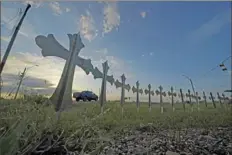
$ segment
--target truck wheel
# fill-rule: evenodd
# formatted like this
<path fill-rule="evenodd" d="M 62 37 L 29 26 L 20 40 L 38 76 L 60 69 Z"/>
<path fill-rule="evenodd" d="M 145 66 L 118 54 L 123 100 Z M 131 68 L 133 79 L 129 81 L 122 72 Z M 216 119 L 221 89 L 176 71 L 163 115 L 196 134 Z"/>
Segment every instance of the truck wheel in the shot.
<path fill-rule="evenodd" d="M 77 97 L 76 99 L 77 103 L 79 100 Z"/>

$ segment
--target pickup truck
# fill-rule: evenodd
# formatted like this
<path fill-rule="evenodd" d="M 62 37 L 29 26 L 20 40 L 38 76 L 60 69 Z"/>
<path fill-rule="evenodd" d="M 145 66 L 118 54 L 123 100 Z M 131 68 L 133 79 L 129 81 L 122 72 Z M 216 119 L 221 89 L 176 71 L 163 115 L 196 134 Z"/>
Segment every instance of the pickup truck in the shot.
<path fill-rule="evenodd" d="M 86 101 L 93 101 L 91 100 L 97 101 L 98 100 L 98 96 L 94 93 L 91 91 L 83 91 L 81 92 L 74 92 L 73 94 L 73 98 L 75 98 L 77 102 L 81 100 Z"/>

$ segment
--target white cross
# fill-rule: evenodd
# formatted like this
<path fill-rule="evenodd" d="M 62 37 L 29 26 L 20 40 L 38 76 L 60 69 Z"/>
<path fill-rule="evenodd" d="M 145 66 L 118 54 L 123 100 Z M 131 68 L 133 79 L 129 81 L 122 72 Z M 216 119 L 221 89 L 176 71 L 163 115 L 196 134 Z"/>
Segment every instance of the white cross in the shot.
<path fill-rule="evenodd" d="M 121 82 L 122 80 L 121 84 L 117 79 L 115 83 L 116 88 L 122 87 L 120 88 L 122 88 L 121 91 L 121 101 L 120 101 L 122 109 L 122 114 L 123 112 L 123 106 L 125 102 L 125 89 L 129 91 L 130 89 L 130 85 L 129 84 L 125 85 L 126 78 L 124 74 L 121 76 Z"/>
<path fill-rule="evenodd" d="M 81 66 L 84 71 L 88 74 L 89 72 L 92 68 L 91 60 L 86 60 L 79 57 L 78 54 L 79 54 L 81 49 L 85 47 L 81 39 L 80 34 L 80 33 L 76 34 L 68 34 L 69 40 L 69 50 L 67 50 L 62 46 L 58 43 L 52 34 L 50 34 L 46 37 L 41 35 L 36 37 L 35 39 L 36 43 L 42 50 L 42 55 L 45 56 L 55 56 L 59 57 L 63 55 L 66 59 L 67 60 L 64 67 L 60 80 L 57 87 L 54 92 L 50 99 L 52 103 L 56 105 L 55 110 L 60 112 L 60 111 L 64 110 L 66 106 L 71 105 L 72 101 L 72 87 L 73 79 L 75 68 L 75 64 Z M 59 118 L 60 114 L 59 112 L 58 116 Z"/>
<path fill-rule="evenodd" d="M 159 90 L 156 90 L 156 94 L 159 95 L 160 95 L 160 101 L 161 113 L 163 113 L 163 97 L 162 99 L 163 95 L 165 98 L 166 94 L 167 93 L 163 92 L 163 87 L 161 86 L 159 86 Z"/>
<path fill-rule="evenodd" d="M 171 102 L 173 111 L 175 111 L 174 102 L 174 97 L 176 97 L 176 93 L 174 92 L 172 91 L 174 91 L 173 87 L 171 87 L 171 91 L 168 92 L 168 95 L 171 96 Z"/>
<path fill-rule="evenodd" d="M 139 98 L 139 93 L 141 93 L 142 95 L 143 91 L 142 89 L 139 89 L 139 81 L 137 81 L 136 84 L 136 89 L 133 85 L 132 90 L 132 92 L 135 93 L 135 91 L 137 95 L 136 96 L 136 102 L 137 110 L 138 110 L 140 105 Z"/>
<path fill-rule="evenodd" d="M 148 85 L 148 91 L 146 88 L 145 91 L 146 96 L 148 93 L 149 99 L 148 103 L 149 101 L 149 113 L 151 110 L 151 95 L 155 96 L 154 95 L 154 91 L 151 91 L 151 84 Z"/>

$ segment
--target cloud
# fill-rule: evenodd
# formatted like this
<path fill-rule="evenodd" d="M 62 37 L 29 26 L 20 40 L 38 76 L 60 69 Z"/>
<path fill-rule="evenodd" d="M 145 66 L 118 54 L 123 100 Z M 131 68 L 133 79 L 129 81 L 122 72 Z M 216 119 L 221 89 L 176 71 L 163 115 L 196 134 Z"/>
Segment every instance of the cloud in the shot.
<path fill-rule="evenodd" d="M 25 5 L 29 4 L 33 7 L 35 8 L 39 8 L 42 4 L 42 0 L 35 0 L 37 1 L 33 0 L 26 0 L 22 3 Z"/>
<path fill-rule="evenodd" d="M 60 80 L 61 74 L 65 64 L 65 61 L 61 59 L 53 57 L 41 57 L 39 54 L 25 53 L 17 52 L 19 53 L 15 53 L 8 58 L 7 62 L 3 71 L 5 91 L 7 91 L 17 84 L 18 80 L 18 73 L 23 71 L 25 67 L 29 68 L 26 73 L 26 77 L 27 77 L 24 81 L 24 87 L 32 89 L 42 93 L 43 95 L 46 91 L 46 94 L 51 94 L 54 90 Z M 102 62 L 108 60 L 108 65 L 109 63 L 110 69 L 107 75 L 113 75 L 115 79 L 119 79 L 120 81 L 120 76 L 124 73 L 127 79 L 134 77 L 130 69 L 130 65 L 123 60 L 114 56 L 110 56 L 108 50 L 105 48 L 95 51 L 88 52 L 84 53 L 90 58 L 91 56 L 93 67 L 98 67 L 101 72 L 102 70 Z M 88 89 L 97 92 L 100 87 L 101 79 L 94 80 L 92 74 L 86 75 L 84 71 L 80 68 L 76 66 L 73 82 L 73 90 L 84 90 Z M 110 86 L 110 84 L 106 90 L 114 90 L 114 94 L 110 94 L 110 98 L 115 98 L 115 92 L 120 91 L 115 88 L 115 86 Z M 7 77 L 9 75 L 13 76 L 11 78 Z M 38 67 L 35 66 L 37 63 Z M 46 81 L 47 84 L 45 84 L 45 79 Z"/>
<path fill-rule="evenodd" d="M 96 52 L 100 54 L 106 55 L 108 52 L 107 48 L 103 48 L 102 50 L 97 50 Z"/>
<path fill-rule="evenodd" d="M 45 80 L 53 86 L 51 87 L 55 87 L 58 83 L 60 79 L 61 74 L 64 67 L 65 61 L 54 57 L 42 57 L 36 54 L 26 53 L 21 53 L 19 52 L 8 58 L 7 62 L 3 71 L 4 74 L 13 74 L 17 73 L 22 72 L 25 67 L 27 67 L 28 68 L 26 76 L 28 76 L 32 78 L 40 78 Z M 85 72 L 80 69 L 81 68 L 76 67 L 75 72 L 75 76 L 79 76 L 77 77 L 82 78 L 85 76 Z M 38 65 L 38 67 L 34 66 Z M 32 68 L 33 65 L 34 67 Z"/>
<path fill-rule="evenodd" d="M 120 15 L 118 9 L 117 3 L 115 2 L 107 2 L 109 3 L 105 3 L 103 10 L 104 15 L 103 26 L 103 34 L 111 32 L 114 29 L 118 30 L 116 29 L 119 27 L 120 23 Z"/>
<path fill-rule="evenodd" d="M 188 37 L 189 37 L 190 41 L 195 41 L 199 42 L 211 37 L 218 34 L 225 25 L 231 23 L 231 10 L 229 9 L 225 11 L 213 17 L 213 18 L 202 25 L 197 29 L 190 33 Z"/>
<path fill-rule="evenodd" d="M 151 52 L 149 54 L 150 56 L 154 56 L 152 55 L 155 53 Z"/>
<path fill-rule="evenodd" d="M 72 10 L 69 8 L 65 8 L 65 9 L 66 12 L 70 12 Z"/>
<path fill-rule="evenodd" d="M 49 82 L 42 78 L 30 77 L 30 76 L 23 79 L 20 89 L 20 93 L 21 92 L 27 93 L 25 92 L 28 91 L 31 93 L 35 93 L 36 92 L 42 94 L 40 95 L 45 95 L 52 94 L 54 90 L 53 84 Z M 2 90 L 3 94 L 4 92 L 8 94 L 13 93 L 15 93 L 16 89 L 18 85 L 19 80 L 19 76 L 18 75 L 14 73 L 15 74 L 4 73 L 2 75 L 3 84 Z"/>
<path fill-rule="evenodd" d="M 142 12 L 140 12 L 141 17 L 144 18 L 146 17 L 146 12 L 144 11 Z"/>
<path fill-rule="evenodd" d="M 123 73 L 125 74 L 127 78 L 131 78 L 134 77 L 134 76 L 131 70 L 130 65 L 130 61 L 125 61 L 122 59 L 118 57 L 112 55 L 111 56 L 109 51 L 107 48 L 104 48 L 100 49 L 91 51 L 87 51 L 84 53 L 80 53 L 80 55 L 86 58 L 90 58 L 92 60 L 92 64 L 97 67 L 100 69 L 98 70 L 102 70 L 102 63 L 106 61 L 108 61 L 109 67 L 110 67 L 109 72 L 108 74 L 112 74 L 116 78 L 121 76 Z"/>
<path fill-rule="evenodd" d="M 56 15 L 61 15 L 63 12 L 62 8 L 60 6 L 59 2 L 51 2 L 50 1 L 49 6 L 52 10 L 55 16 Z"/>
<path fill-rule="evenodd" d="M 81 34 L 85 37 L 84 38 L 88 40 L 88 41 L 92 41 L 97 35 L 98 30 L 95 27 L 95 23 L 93 18 L 90 12 L 87 9 L 86 14 L 87 15 L 81 15 L 81 17 L 79 21 L 79 25 Z"/>
<path fill-rule="evenodd" d="M 22 10 L 18 10 L 18 12 L 16 9 L 10 8 L 1 7 L 1 26 L 6 26 L 4 27 L 11 31 L 13 31 L 10 33 L 12 33 L 19 21 L 19 18 L 20 20 L 22 14 Z M 33 25 L 25 18 L 23 24 L 23 26 L 21 26 L 19 31 L 19 35 L 21 35 L 28 38 L 34 38 L 37 34 Z"/>
<path fill-rule="evenodd" d="M 10 38 L 9 37 L 1 36 L 1 40 L 7 42 L 7 44 L 10 40 Z"/>

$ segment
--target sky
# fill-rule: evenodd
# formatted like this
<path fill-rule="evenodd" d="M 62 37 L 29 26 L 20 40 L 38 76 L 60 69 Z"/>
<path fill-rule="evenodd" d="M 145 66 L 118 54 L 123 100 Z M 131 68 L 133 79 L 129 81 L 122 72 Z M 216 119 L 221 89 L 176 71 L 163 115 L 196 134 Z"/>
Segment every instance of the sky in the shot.
<path fill-rule="evenodd" d="M 63 59 L 55 57 L 42 57 L 41 50 L 35 43 L 35 37 L 39 35 L 44 35 L 53 34 L 60 44 L 68 49 L 69 45 L 67 34 L 72 34 L 80 32 L 82 40 L 85 46 L 78 56 L 91 59 L 94 67 L 98 67 L 102 72 L 102 63 L 107 60 L 110 67 L 108 75 L 113 75 L 114 78 L 120 80 L 120 75 L 125 74 L 126 78 L 126 83 L 131 86 L 136 86 L 135 82 L 139 80 L 140 86 L 144 91 L 150 83 L 154 92 L 161 84 L 165 92 L 169 92 L 172 85 L 178 94 L 181 87 L 185 93 L 191 87 L 190 82 L 183 75 L 187 75 L 192 79 L 195 88 L 201 96 L 203 89 L 208 95 L 210 91 L 215 94 L 231 88 L 231 58 L 224 62 L 229 71 L 223 72 L 217 65 L 231 54 L 231 6 L 230 2 L 135 2 L 122 2 L 118 1 L 110 2 L 66 2 L 59 1 L 55 2 L 29 1 L 16 2 L 1 2 L 1 53 L 4 54 L 12 34 L 28 3 L 32 4 L 32 8 L 28 12 L 24 20 L 13 46 L 3 72 L 3 91 L 7 92 L 16 87 L 18 80 L 18 74 L 23 71 L 24 67 L 30 68 L 26 73 L 26 78 L 23 82 L 23 86 L 21 91 L 33 91 L 45 94 L 51 94 L 58 83 L 65 63 Z M 73 83 L 73 91 L 91 90 L 98 95 L 101 84 L 101 79 L 94 80 L 92 74 L 86 75 L 82 68 L 76 67 Z M 107 84 L 107 99 L 120 99 L 120 88 L 116 89 L 114 85 Z M 130 91 L 125 94 L 133 99 L 136 95 Z M 147 100 L 148 96 L 142 93 L 141 100 Z M 151 99 L 158 100 L 156 95 Z M 171 99 L 167 96 L 166 100 Z"/>

